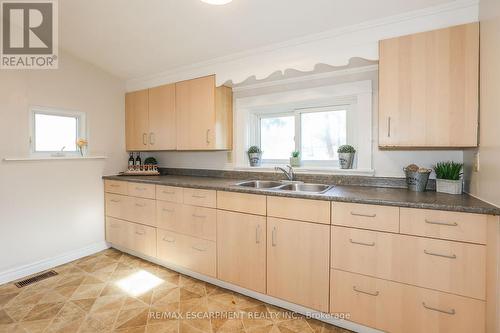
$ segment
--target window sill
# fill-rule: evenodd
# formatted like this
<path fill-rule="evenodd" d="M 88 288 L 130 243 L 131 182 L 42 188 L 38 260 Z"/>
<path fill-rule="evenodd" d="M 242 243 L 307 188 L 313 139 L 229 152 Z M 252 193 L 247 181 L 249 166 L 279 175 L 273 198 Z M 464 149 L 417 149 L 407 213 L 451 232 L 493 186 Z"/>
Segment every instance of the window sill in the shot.
<path fill-rule="evenodd" d="M 347 175 L 370 176 L 375 176 L 375 170 L 371 169 L 342 169 L 335 167 L 303 167 L 293 167 L 295 173 L 300 174 L 316 174 L 339 175 Z M 276 172 L 275 166 L 284 166 L 282 165 L 263 165 L 258 167 L 243 166 L 235 167 L 234 170 L 237 171 L 242 171 L 265 172 Z"/>
<path fill-rule="evenodd" d="M 104 156 L 50 156 L 32 156 L 30 157 L 14 157 L 4 158 L 3 161 L 6 162 L 32 161 L 49 161 L 70 160 L 90 160 L 105 159 L 108 157 Z"/>

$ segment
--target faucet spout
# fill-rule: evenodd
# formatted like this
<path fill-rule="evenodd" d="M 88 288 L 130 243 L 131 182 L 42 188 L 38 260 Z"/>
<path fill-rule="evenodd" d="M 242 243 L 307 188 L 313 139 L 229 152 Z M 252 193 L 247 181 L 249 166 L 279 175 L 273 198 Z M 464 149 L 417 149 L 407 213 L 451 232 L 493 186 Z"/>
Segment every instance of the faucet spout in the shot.
<path fill-rule="evenodd" d="M 290 165 L 286 165 L 287 170 L 282 167 L 280 167 L 276 166 L 275 169 L 276 171 L 280 171 L 287 177 L 289 181 L 294 181 L 295 179 L 295 174 L 293 169 Z"/>

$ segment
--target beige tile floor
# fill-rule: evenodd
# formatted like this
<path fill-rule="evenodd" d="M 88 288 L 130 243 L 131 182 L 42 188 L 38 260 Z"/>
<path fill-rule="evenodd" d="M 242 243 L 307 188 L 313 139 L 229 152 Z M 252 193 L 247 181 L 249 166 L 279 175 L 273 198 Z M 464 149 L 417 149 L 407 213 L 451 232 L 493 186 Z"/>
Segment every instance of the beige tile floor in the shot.
<path fill-rule="evenodd" d="M 149 333 L 194 332 L 246 332 L 258 333 L 262 332 L 277 333 L 304 332 L 317 333 L 336 332 L 348 333 L 349 331 L 292 313 L 244 296 L 186 276 L 113 249 L 109 249 L 104 251 L 55 268 L 59 275 L 20 289 L 12 284 L 0 285 L 0 332 L 13 333 L 72 332 L 91 333 L 108 332 Z"/>

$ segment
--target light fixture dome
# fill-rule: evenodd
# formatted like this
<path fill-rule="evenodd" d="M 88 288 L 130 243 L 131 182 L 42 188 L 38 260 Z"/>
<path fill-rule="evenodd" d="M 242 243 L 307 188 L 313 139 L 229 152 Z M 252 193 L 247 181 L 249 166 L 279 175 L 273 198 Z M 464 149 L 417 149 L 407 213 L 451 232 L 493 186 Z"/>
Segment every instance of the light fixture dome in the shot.
<path fill-rule="evenodd" d="M 203 2 L 208 3 L 206 4 L 217 5 L 224 5 L 229 3 L 233 0 L 200 0 Z"/>

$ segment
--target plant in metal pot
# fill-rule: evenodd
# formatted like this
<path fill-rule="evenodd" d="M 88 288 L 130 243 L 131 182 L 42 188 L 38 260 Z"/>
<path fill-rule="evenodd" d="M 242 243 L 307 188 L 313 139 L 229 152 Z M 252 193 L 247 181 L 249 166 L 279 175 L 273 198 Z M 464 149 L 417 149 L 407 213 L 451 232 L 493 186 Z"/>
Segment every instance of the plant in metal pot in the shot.
<path fill-rule="evenodd" d="M 339 164 L 341 169 L 351 169 L 353 165 L 354 157 L 356 151 L 354 147 L 350 145 L 342 145 L 338 148 L 337 152 L 339 156 Z"/>
<path fill-rule="evenodd" d="M 249 160 L 250 166 L 254 167 L 259 166 L 261 165 L 261 161 L 262 153 L 261 149 L 257 146 L 251 146 L 248 150 L 247 152 Z"/>
<path fill-rule="evenodd" d="M 291 153 L 290 162 L 290 166 L 295 167 L 300 167 L 301 164 L 300 151 L 296 150 Z"/>
<path fill-rule="evenodd" d="M 436 191 L 438 192 L 452 194 L 462 194 L 463 183 L 462 179 L 463 171 L 463 163 L 456 162 L 452 161 L 438 162 L 433 168 L 436 174 Z"/>

